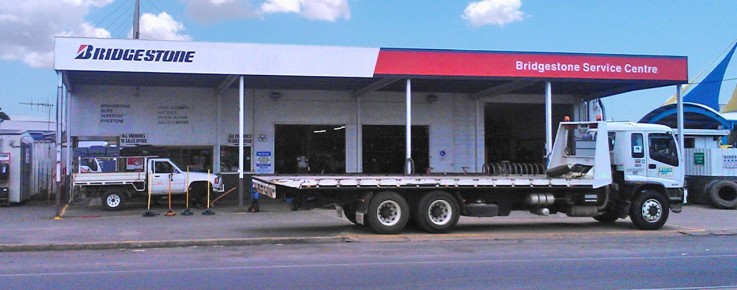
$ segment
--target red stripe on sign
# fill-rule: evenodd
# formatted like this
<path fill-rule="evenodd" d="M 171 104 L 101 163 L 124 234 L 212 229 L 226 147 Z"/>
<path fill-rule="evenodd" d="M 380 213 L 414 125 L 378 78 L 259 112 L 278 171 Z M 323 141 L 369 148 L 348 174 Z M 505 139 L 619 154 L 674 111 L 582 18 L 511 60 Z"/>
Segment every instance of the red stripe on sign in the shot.
<path fill-rule="evenodd" d="M 481 52 L 390 50 L 381 49 L 375 70 L 375 75 L 406 75 L 476 77 L 517 77 L 540 78 L 595 79 L 630 80 L 652 80 L 687 81 L 687 57 L 621 56 L 603 55 L 549 54 Z"/>

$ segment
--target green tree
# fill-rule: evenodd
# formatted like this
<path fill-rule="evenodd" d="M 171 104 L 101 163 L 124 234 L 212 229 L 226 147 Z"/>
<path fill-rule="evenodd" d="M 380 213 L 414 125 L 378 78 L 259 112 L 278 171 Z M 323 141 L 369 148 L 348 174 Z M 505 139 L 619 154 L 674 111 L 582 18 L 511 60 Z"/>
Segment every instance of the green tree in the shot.
<path fill-rule="evenodd" d="M 0 122 L 7 120 L 10 120 L 10 117 L 4 112 L 2 112 L 2 108 L 0 108 Z"/>

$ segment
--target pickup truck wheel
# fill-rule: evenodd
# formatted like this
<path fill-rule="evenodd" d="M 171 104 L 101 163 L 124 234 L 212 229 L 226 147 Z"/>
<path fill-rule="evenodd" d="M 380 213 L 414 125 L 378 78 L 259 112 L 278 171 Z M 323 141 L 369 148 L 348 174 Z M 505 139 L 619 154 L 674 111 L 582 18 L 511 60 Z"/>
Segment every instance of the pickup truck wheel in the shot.
<path fill-rule="evenodd" d="M 113 191 L 108 191 L 102 195 L 102 205 L 105 210 L 113 211 L 122 209 L 125 201 L 125 196 L 121 192 L 116 190 L 111 190 Z"/>
<path fill-rule="evenodd" d="M 635 199 L 632 205 L 630 215 L 632 221 L 638 229 L 647 230 L 656 230 L 662 227 L 667 220 L 669 212 L 668 202 L 663 195 L 656 191 L 646 190 L 640 193 Z"/>
<path fill-rule="evenodd" d="M 368 221 L 368 226 L 377 233 L 382 234 L 399 234 L 408 222 L 410 212 L 408 204 L 402 196 L 394 192 L 385 191 L 374 196 L 369 203 L 368 211 L 365 217 Z"/>
<path fill-rule="evenodd" d="M 200 207 L 207 208 L 207 184 L 203 183 L 195 183 L 190 186 L 189 191 L 190 207 Z"/>
<path fill-rule="evenodd" d="M 709 196 L 713 205 L 718 208 L 725 209 L 732 209 L 737 208 L 737 183 L 730 181 L 726 180 L 722 180 L 714 184 L 709 191 Z"/>
<path fill-rule="evenodd" d="M 459 206 L 455 199 L 448 193 L 440 191 L 437 191 L 426 194 L 421 198 L 415 211 L 414 219 L 419 227 L 423 230 L 432 233 L 441 233 L 448 232 L 451 228 L 457 224 L 460 214 Z"/>

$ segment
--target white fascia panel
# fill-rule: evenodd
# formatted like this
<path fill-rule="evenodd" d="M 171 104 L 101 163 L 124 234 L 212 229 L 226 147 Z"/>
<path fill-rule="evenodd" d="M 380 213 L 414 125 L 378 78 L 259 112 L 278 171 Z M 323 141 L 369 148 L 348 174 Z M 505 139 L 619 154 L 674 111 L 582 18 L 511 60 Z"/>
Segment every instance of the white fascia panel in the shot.
<path fill-rule="evenodd" d="M 215 43 L 118 39 L 74 38 L 57 37 L 55 41 L 55 70 L 105 71 L 168 73 L 217 74 L 295 76 L 338 77 L 373 77 L 379 51 L 379 48 L 358 48 L 344 47 L 256 44 Z M 169 52 L 182 52 L 192 56 L 185 61 L 164 61 L 155 59 Z M 103 53 L 114 53 L 118 55 L 125 54 L 130 60 L 100 57 L 100 49 L 104 49 Z M 137 57 L 133 57 L 137 51 L 141 51 Z"/>

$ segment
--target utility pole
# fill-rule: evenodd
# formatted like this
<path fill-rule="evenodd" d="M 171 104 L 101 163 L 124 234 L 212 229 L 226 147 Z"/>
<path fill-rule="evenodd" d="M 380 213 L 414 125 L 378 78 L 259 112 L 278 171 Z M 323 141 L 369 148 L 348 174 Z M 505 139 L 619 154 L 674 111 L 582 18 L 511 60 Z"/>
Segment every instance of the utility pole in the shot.
<path fill-rule="evenodd" d="M 140 39 L 140 0 L 136 0 L 135 3 L 134 11 L 133 24 L 133 39 Z"/>

